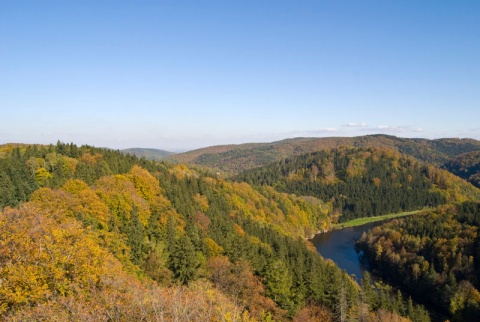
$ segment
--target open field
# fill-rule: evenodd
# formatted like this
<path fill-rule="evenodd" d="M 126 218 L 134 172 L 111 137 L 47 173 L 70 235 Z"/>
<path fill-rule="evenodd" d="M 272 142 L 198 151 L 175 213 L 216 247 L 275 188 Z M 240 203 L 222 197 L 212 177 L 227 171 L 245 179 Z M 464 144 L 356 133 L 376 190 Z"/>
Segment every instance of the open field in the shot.
<path fill-rule="evenodd" d="M 357 218 L 353 220 L 342 223 L 339 223 L 334 226 L 334 229 L 341 229 L 351 227 L 358 226 L 372 222 L 381 221 L 383 220 L 397 218 L 411 215 L 416 214 L 424 210 L 423 208 L 422 210 L 418 210 L 406 212 L 396 213 L 392 214 L 388 214 L 380 216 L 369 217 L 361 218 Z"/>

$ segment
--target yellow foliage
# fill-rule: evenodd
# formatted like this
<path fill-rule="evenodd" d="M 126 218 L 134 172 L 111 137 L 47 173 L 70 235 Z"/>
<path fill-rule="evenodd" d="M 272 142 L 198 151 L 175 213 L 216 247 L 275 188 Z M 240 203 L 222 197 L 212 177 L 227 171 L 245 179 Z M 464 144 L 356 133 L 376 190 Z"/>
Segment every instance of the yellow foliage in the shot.
<path fill-rule="evenodd" d="M 117 261 L 97 244 L 93 236 L 83 229 L 81 223 L 72 218 L 57 218 L 31 204 L 24 204 L 18 209 L 12 209 L 8 208 L 0 212 L 0 260 L 4 265 L 0 266 L 0 279 L 2 283 L 0 290 L 0 305 L 11 307 L 45 301 L 54 296 L 61 295 L 77 294 L 91 285 L 95 285 L 99 283 L 103 275 L 108 273 L 112 265 L 121 270 Z"/>
<path fill-rule="evenodd" d="M 130 221 L 130 215 L 134 208 L 136 207 L 140 221 L 145 225 L 146 225 L 151 214 L 150 208 L 147 201 L 142 198 L 137 192 L 133 183 L 129 179 L 128 175 L 116 175 L 112 176 L 106 176 L 99 179 L 96 183 L 95 191 L 100 198 L 108 207 L 113 215 L 119 220 L 123 217 Z"/>
<path fill-rule="evenodd" d="M 128 177 L 134 185 L 138 195 L 150 203 L 152 203 L 155 198 L 160 194 L 160 188 L 158 180 L 153 177 L 148 171 L 136 165 L 134 165 L 131 170 Z"/>
<path fill-rule="evenodd" d="M 219 255 L 223 253 L 223 248 L 214 241 L 213 239 L 209 238 L 205 238 L 205 242 L 207 246 L 208 250 L 209 256 L 214 257 Z"/>
<path fill-rule="evenodd" d="M 40 168 L 38 168 L 35 172 L 36 180 L 39 185 L 42 186 L 42 187 L 46 185 L 49 179 L 53 178 L 53 175 L 44 168 L 42 167 Z"/>
<path fill-rule="evenodd" d="M 62 190 L 73 194 L 77 194 L 82 191 L 89 189 L 88 185 L 83 181 L 78 179 L 73 179 L 68 181 L 63 185 Z"/>
<path fill-rule="evenodd" d="M 76 167 L 79 161 L 76 159 L 64 156 L 63 155 L 63 159 L 65 160 L 66 165 L 68 168 L 68 169 L 72 174 L 75 173 Z"/>
<path fill-rule="evenodd" d="M 201 211 L 205 212 L 208 210 L 209 206 L 207 197 L 203 195 L 201 195 L 197 193 L 194 197 L 194 199 L 198 206 L 200 207 Z"/>
<path fill-rule="evenodd" d="M 182 164 L 179 164 L 174 167 L 170 169 L 170 173 L 174 174 L 178 179 L 183 179 L 184 177 L 188 177 L 193 175 L 193 173 L 186 165 Z"/>
<path fill-rule="evenodd" d="M 106 229 L 109 215 L 109 210 L 105 203 L 81 180 L 70 180 L 59 190 L 54 190 L 47 188 L 42 188 L 34 192 L 30 200 L 42 209 L 52 212 L 60 212 L 63 216 L 70 217 L 74 217 L 90 224 L 97 223 L 100 227 Z"/>

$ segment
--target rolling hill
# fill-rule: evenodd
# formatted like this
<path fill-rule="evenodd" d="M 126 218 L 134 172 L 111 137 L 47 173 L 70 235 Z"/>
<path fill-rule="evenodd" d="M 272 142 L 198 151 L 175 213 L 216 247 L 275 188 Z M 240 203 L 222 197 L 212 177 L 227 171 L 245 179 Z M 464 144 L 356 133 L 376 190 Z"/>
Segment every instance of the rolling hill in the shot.
<path fill-rule="evenodd" d="M 158 149 L 144 148 L 127 148 L 129 149 L 124 149 L 119 151 L 125 154 L 129 154 L 134 155 L 140 158 L 143 157 L 148 160 L 158 161 L 170 156 L 174 155 L 176 153 L 172 152 Z"/>
<path fill-rule="evenodd" d="M 245 171 L 237 176 L 236 180 L 258 186 L 270 186 L 279 191 L 294 194 L 298 196 L 312 196 L 324 201 L 328 200 L 333 203 L 334 211 L 338 213 L 338 221 L 345 221 L 360 217 L 367 217 L 391 213 L 421 209 L 425 207 L 434 207 L 442 204 L 467 200 L 480 200 L 480 190 L 449 172 L 400 153 L 396 150 L 383 148 L 353 148 L 341 147 L 336 149 L 319 151 L 289 158 L 258 168 Z"/>
<path fill-rule="evenodd" d="M 396 150 L 402 153 L 430 163 L 436 166 L 440 166 L 447 162 L 453 157 L 466 152 L 480 151 L 480 141 L 472 139 L 461 139 L 451 138 L 431 140 L 402 138 L 384 135 L 366 135 L 368 136 L 349 137 L 307 138 L 295 138 L 269 143 L 253 143 L 234 145 L 213 146 L 174 155 L 166 158 L 171 161 L 216 169 L 223 175 L 234 175 L 246 170 L 255 168 L 296 155 L 300 155 L 325 149 L 330 149 L 342 146 L 357 147 L 384 147 Z"/>
<path fill-rule="evenodd" d="M 444 168 L 458 176 L 468 181 L 474 185 L 480 188 L 480 151 L 472 151 L 474 152 L 463 153 L 449 161 L 444 165 Z"/>

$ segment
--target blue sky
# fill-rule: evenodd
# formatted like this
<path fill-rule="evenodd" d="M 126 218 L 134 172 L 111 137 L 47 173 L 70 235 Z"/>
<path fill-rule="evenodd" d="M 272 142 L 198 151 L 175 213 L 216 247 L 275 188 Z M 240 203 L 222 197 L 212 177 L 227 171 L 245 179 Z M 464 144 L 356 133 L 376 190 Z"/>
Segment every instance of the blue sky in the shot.
<path fill-rule="evenodd" d="M 126 1 L 16 1 L 2 0 L 0 4 L 0 142 L 54 143 L 58 140 L 113 148 L 144 147 L 171 149 L 189 149 L 218 144 L 272 141 L 290 137 L 351 136 L 382 133 L 405 137 L 468 137 L 480 140 L 480 2 L 476 1 Z"/>

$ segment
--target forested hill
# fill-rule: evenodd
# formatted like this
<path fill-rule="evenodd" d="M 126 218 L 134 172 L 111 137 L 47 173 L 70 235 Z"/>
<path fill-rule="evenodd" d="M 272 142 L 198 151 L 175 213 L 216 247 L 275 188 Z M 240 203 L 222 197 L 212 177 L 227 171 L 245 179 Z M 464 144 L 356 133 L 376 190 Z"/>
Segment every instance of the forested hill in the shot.
<path fill-rule="evenodd" d="M 182 153 L 171 156 L 166 159 L 183 163 L 203 166 L 214 168 L 224 175 L 234 175 L 246 170 L 258 167 L 293 156 L 342 146 L 357 147 L 384 147 L 393 149 L 405 154 L 438 166 L 442 165 L 453 157 L 462 153 L 480 150 L 480 141 L 469 139 L 439 139 L 435 140 L 402 138 L 384 135 L 366 135 L 368 136 L 350 137 L 308 138 L 297 138 L 268 143 L 256 143 L 236 145 L 215 146 Z"/>
<path fill-rule="evenodd" d="M 134 155 L 140 158 L 143 157 L 148 160 L 152 160 L 156 161 L 161 160 L 176 153 L 158 149 L 140 148 L 130 148 L 128 149 L 124 149 L 119 152 L 121 152 L 125 154 L 129 154 Z"/>
<path fill-rule="evenodd" d="M 449 171 L 462 178 L 468 181 L 474 185 L 480 188 L 480 151 L 475 151 L 473 152 L 464 153 L 454 158 L 446 163 L 444 167 Z"/>
<path fill-rule="evenodd" d="M 330 228 L 331 203 L 277 192 L 270 187 L 255 188 L 245 183 L 238 183 L 218 178 L 178 165 L 152 162 L 111 150 L 59 143 L 55 146 L 0 145 L 0 316 L 3 321 L 43 320 L 98 321 L 130 321 L 137 320 L 160 321 L 264 321 L 268 320 L 327 321 L 357 320 L 368 316 L 370 320 L 429 321 L 428 315 L 422 307 L 407 306 L 401 295 L 393 297 L 384 291 L 370 292 L 367 300 L 361 297 L 361 287 L 331 262 L 323 260 L 303 238 L 314 231 Z"/>
<path fill-rule="evenodd" d="M 449 172 L 421 162 L 411 157 L 405 156 L 394 150 L 382 148 L 338 148 L 297 156 L 273 163 L 267 166 L 246 171 L 236 177 L 236 181 L 259 185 L 270 186 L 279 191 L 295 194 L 299 196 L 306 195 L 332 202 L 334 212 L 338 215 L 341 222 L 360 217 L 366 217 L 390 213 L 420 209 L 424 207 L 432 207 L 449 202 L 468 200 L 480 200 L 480 190 Z"/>
<path fill-rule="evenodd" d="M 378 273 L 401 286 L 418 299 L 435 307 L 440 311 L 450 316 L 452 321 L 480 321 L 480 245 L 478 237 L 478 231 L 480 227 L 480 203 L 466 202 L 455 206 L 447 206 L 437 209 L 428 211 L 423 215 L 396 220 L 376 228 L 363 235 L 357 245 L 364 253 L 370 264 Z"/>

